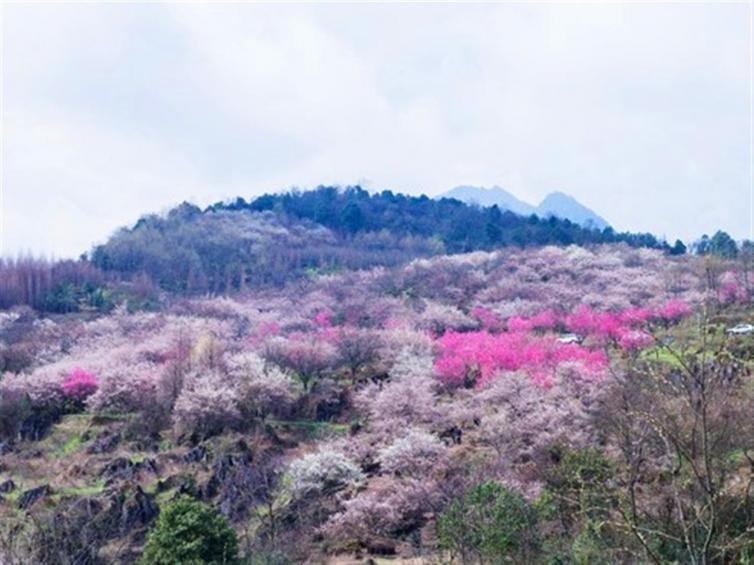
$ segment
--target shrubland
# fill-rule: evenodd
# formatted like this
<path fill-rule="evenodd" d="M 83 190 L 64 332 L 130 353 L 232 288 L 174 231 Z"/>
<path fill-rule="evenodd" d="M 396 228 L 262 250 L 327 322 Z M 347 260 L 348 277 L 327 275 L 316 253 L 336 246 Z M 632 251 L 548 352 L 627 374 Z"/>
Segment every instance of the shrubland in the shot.
<path fill-rule="evenodd" d="M 724 329 L 751 316 L 749 272 L 742 260 L 705 256 L 671 256 L 660 250 L 612 244 L 592 247 L 546 247 L 424 257 L 404 263 L 291 279 L 281 288 L 262 288 L 230 297 L 176 298 L 156 312 L 117 307 L 106 313 L 52 317 L 16 309 L 3 314 L 3 329 L 28 356 L 23 363 L 8 363 L 0 384 L 0 557 L 7 563 L 250 562 L 257 563 L 322 562 L 382 556 L 437 562 L 633 562 L 744 563 L 753 552 L 754 422 L 752 418 L 751 335 L 728 335 Z M 238 236 L 253 251 L 255 231 Z M 210 220 L 222 232 L 226 209 Z M 219 270 L 206 284 L 224 286 Z M 158 221 L 139 229 L 162 230 Z"/>

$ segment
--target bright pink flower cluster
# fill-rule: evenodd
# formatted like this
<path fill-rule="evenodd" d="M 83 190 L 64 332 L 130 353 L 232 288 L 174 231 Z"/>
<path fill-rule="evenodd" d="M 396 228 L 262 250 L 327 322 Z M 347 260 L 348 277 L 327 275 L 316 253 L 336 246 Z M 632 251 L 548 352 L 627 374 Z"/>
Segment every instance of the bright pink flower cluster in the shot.
<path fill-rule="evenodd" d="M 639 328 L 652 321 L 661 321 L 669 323 L 677 322 L 692 313 L 691 308 L 685 301 L 674 299 L 669 301 L 654 311 L 644 308 L 631 308 L 618 313 L 598 312 L 585 305 L 581 305 L 571 314 L 565 317 L 564 325 L 570 331 L 583 336 L 595 337 L 601 340 L 615 340 L 622 349 L 632 350 L 646 347 L 652 343 L 652 336 Z"/>
<path fill-rule="evenodd" d="M 518 317 L 513 317 L 507 320 L 507 326 L 509 332 L 529 332 L 535 330 L 548 330 L 554 328 L 558 321 L 557 315 L 552 310 L 546 310 L 530 318 Z"/>
<path fill-rule="evenodd" d="M 96 392 L 98 387 L 98 383 L 96 377 L 92 374 L 81 368 L 77 367 L 70 372 L 63 382 L 62 386 L 63 394 L 66 398 L 79 401 L 82 401 Z"/>
<path fill-rule="evenodd" d="M 692 313 L 692 309 L 685 301 L 677 299 L 671 299 L 658 309 L 656 313 L 657 317 L 667 322 L 676 322 L 688 316 Z"/>
<path fill-rule="evenodd" d="M 572 313 L 565 318 L 565 326 L 570 331 L 583 336 L 594 336 L 602 338 L 618 338 L 623 325 L 620 315 L 606 312 L 598 312 L 585 305 L 581 305 Z"/>
<path fill-rule="evenodd" d="M 499 372 L 524 371 L 538 384 L 547 385 L 559 364 L 569 362 L 579 363 L 589 375 L 597 375 L 607 367 L 607 358 L 603 352 L 590 350 L 577 344 L 561 344 L 551 337 L 542 337 L 529 335 L 519 332 L 494 335 L 484 331 L 475 332 L 448 332 L 438 339 L 440 354 L 435 363 L 435 371 L 442 381 L 451 385 L 460 385 L 473 372 L 478 372 L 476 384 L 483 385 L 488 382 Z"/>
<path fill-rule="evenodd" d="M 653 345 L 654 339 L 644 326 L 651 321 L 676 322 L 693 312 L 688 304 L 680 300 L 670 300 L 658 309 L 632 308 L 616 313 L 596 311 L 584 304 L 561 320 L 553 311 L 547 310 L 533 317 L 512 317 L 507 322 L 508 333 L 494 334 L 487 330 L 472 332 L 448 332 L 436 339 L 441 351 L 435 363 L 435 372 L 446 384 L 461 385 L 469 375 L 475 374 L 477 384 L 485 384 L 499 372 L 524 371 L 537 383 L 547 385 L 560 363 L 577 363 L 588 376 L 599 375 L 607 366 L 608 361 L 604 352 L 593 350 L 575 343 L 561 343 L 551 335 L 542 336 L 531 333 L 537 330 L 551 330 L 561 324 L 570 331 L 603 344 L 612 342 L 625 351 L 637 351 Z M 478 319 L 484 319 L 476 312 Z"/>

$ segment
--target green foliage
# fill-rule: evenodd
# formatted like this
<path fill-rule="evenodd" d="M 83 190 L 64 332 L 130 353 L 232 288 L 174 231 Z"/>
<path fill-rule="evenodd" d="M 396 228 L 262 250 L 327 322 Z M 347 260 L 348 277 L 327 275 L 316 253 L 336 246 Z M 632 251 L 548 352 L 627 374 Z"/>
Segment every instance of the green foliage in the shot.
<path fill-rule="evenodd" d="M 527 562 L 537 549 L 539 544 L 537 532 L 537 511 L 529 505 L 520 493 L 509 489 L 493 481 L 488 481 L 471 488 L 463 498 L 452 502 L 440 517 L 437 526 L 439 543 L 442 548 L 450 551 L 453 557 L 465 562 L 475 561 L 484 562 L 500 562 L 504 560 L 511 560 L 517 562 Z"/>
<path fill-rule="evenodd" d="M 674 244 L 669 253 L 670 255 L 677 256 L 683 255 L 687 252 L 687 248 L 685 244 L 680 240 L 676 240 Z"/>
<path fill-rule="evenodd" d="M 51 312 L 60 313 L 78 312 L 79 308 L 77 293 L 75 287 L 69 283 L 59 284 L 52 292 L 47 295 L 45 302 L 44 309 Z"/>
<path fill-rule="evenodd" d="M 598 449 L 590 448 L 579 450 L 570 450 L 555 446 L 551 453 L 554 463 L 545 472 L 545 484 L 556 513 L 565 531 L 569 532 L 575 524 L 591 524 L 598 529 L 600 521 L 606 517 L 611 506 L 610 492 L 607 486 L 614 472 L 611 464 Z"/>
<path fill-rule="evenodd" d="M 66 282 L 58 285 L 46 296 L 43 306 L 44 310 L 56 313 L 67 313 L 78 312 L 83 309 L 93 309 L 105 313 L 110 312 L 115 306 L 111 291 L 105 287 L 99 286 L 89 283 L 78 285 Z"/>
<path fill-rule="evenodd" d="M 207 505 L 187 497 L 183 497 L 163 508 L 160 514 L 155 528 L 150 532 L 144 552 L 139 561 L 140 565 L 156 565 L 230 564 L 238 562 L 236 534 L 223 517 Z"/>
<path fill-rule="evenodd" d="M 359 269 L 379 265 L 389 266 L 440 253 L 495 249 L 506 246 L 537 246 L 551 244 L 588 244 L 624 242 L 631 246 L 671 250 L 668 245 L 649 234 L 616 233 L 613 229 L 593 230 L 559 218 L 522 217 L 496 207 L 480 208 L 452 199 L 431 199 L 425 196 L 413 197 L 386 192 L 371 194 L 357 186 L 343 188 L 329 187 L 261 196 L 248 204 L 242 197 L 230 203 L 216 203 L 204 211 L 185 202 L 164 216 L 145 216 L 129 229 L 121 229 L 104 244 L 92 249 L 91 264 L 105 271 L 114 271 L 128 278 L 144 273 L 163 290 L 190 294 L 242 290 L 250 287 L 277 286 L 312 272 L 328 272 L 340 268 Z"/>
<path fill-rule="evenodd" d="M 734 239 L 725 231 L 719 230 L 710 238 L 705 234 L 695 245 L 695 250 L 698 255 L 711 255 L 724 258 L 735 258 L 738 254 L 738 247 Z"/>

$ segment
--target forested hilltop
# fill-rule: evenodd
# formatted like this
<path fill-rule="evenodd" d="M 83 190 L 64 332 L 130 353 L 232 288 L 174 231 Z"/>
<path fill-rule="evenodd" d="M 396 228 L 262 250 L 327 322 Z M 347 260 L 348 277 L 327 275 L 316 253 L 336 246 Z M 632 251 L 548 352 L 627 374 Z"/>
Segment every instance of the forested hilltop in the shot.
<path fill-rule="evenodd" d="M 241 198 L 231 203 L 218 203 L 203 210 L 186 202 L 162 216 L 145 216 L 129 229 L 122 229 L 91 253 L 91 263 L 104 271 L 128 277 L 144 274 L 165 290 L 192 293 L 221 293 L 253 287 L 276 286 L 314 271 L 330 272 L 335 270 L 397 265 L 418 257 L 511 247 L 536 247 L 546 245 L 582 245 L 623 242 L 632 247 L 647 247 L 677 253 L 686 251 L 680 243 L 673 248 L 649 234 L 616 233 L 611 228 L 592 230 L 555 217 L 520 216 L 496 207 L 481 208 L 452 199 L 433 200 L 425 196 L 415 197 L 385 191 L 373 195 L 358 187 L 321 187 L 315 190 L 263 195 L 249 202 Z"/>

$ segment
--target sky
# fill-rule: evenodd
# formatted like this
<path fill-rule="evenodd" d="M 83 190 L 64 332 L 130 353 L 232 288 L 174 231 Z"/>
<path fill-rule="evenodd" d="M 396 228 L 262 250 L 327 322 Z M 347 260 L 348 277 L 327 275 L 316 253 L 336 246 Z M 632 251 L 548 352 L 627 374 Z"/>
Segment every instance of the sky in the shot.
<path fill-rule="evenodd" d="M 750 7 L 748 3 L 673 3 L 339 4 L 5 4 L 2 9 L 2 253 L 76 257 L 143 214 L 164 211 L 185 199 L 203 205 L 224 199 L 321 184 L 361 184 L 369 189 L 436 195 L 460 184 L 501 187 L 534 204 L 555 189 L 572 195 L 621 230 L 644 231 L 688 241 L 723 228 L 737 238 L 749 237 L 751 226 Z"/>

